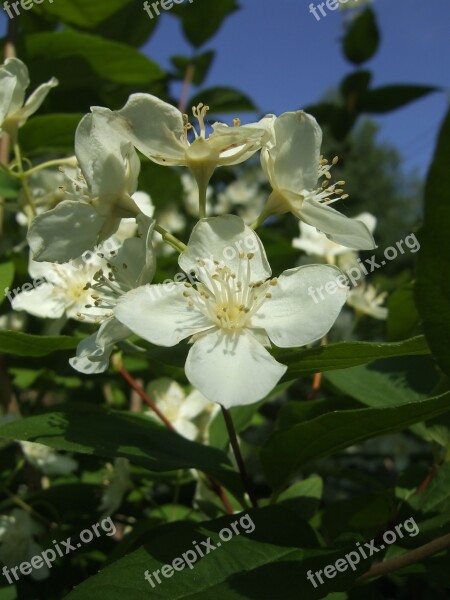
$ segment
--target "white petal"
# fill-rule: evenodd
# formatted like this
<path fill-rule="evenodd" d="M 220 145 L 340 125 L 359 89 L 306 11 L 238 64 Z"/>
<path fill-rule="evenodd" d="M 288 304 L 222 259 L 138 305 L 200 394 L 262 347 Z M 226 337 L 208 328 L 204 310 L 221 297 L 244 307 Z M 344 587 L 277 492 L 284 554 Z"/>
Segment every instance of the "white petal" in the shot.
<path fill-rule="evenodd" d="M 329 206 L 320 203 L 312 199 L 305 199 L 299 212 L 299 216 L 308 224 L 315 227 L 327 235 L 328 238 L 337 243 L 352 249 L 361 250 L 371 250 L 377 247 L 372 235 L 365 223 L 361 221 L 349 218 L 343 215 Z"/>
<path fill-rule="evenodd" d="M 81 121 L 77 129 L 75 139 L 75 151 L 85 178 L 94 196 L 101 196 L 111 194 L 133 194 L 137 188 L 137 183 L 140 167 L 140 163 L 136 153 L 130 141 L 109 126 L 107 119 L 100 114 L 87 114 Z"/>
<path fill-rule="evenodd" d="M 179 418 L 174 420 L 172 424 L 177 432 L 184 437 L 192 441 L 196 439 L 198 435 L 198 428 L 195 424 L 185 419 Z"/>
<path fill-rule="evenodd" d="M 186 147 L 181 141 L 184 134 L 184 127 L 182 114 L 179 110 L 156 97 L 149 94 L 132 94 L 124 107 L 119 111 L 114 112 L 98 107 L 91 108 L 94 113 L 101 112 L 108 120 L 110 126 L 130 140 L 136 148 L 149 158 L 160 164 L 184 164 L 185 152 Z"/>
<path fill-rule="evenodd" d="M 11 116 L 22 107 L 25 97 L 25 92 L 30 83 L 27 66 L 22 61 L 14 57 L 7 59 L 0 69 L 0 121 L 3 121 L 6 116 Z"/>
<path fill-rule="evenodd" d="M 95 374 L 105 372 L 109 365 L 109 360 L 115 344 L 127 338 L 131 335 L 131 331 L 126 327 L 115 319 L 111 317 L 101 325 L 98 332 L 83 340 L 78 346 L 76 356 L 70 359 L 69 362 L 74 369 L 85 374 Z"/>
<path fill-rule="evenodd" d="M 273 126 L 273 146 L 264 148 L 262 155 L 262 165 L 273 187 L 279 190 L 287 190 L 293 192 L 299 192 L 304 189 L 314 189 L 317 184 L 320 161 L 320 149 L 322 141 L 322 132 L 316 120 L 310 115 L 301 111 L 285 113 L 275 120 Z"/>
<path fill-rule="evenodd" d="M 240 260 L 238 256 L 241 252 L 245 255 L 252 252 L 254 256 L 251 262 L 251 275 L 254 282 L 267 279 L 271 274 L 270 266 L 268 262 L 263 244 L 253 230 L 247 226 L 241 218 L 233 215 L 226 215 L 218 217 L 207 218 L 199 221 L 193 230 L 186 250 L 179 256 L 179 265 L 187 273 L 194 271 L 201 274 L 201 270 L 197 262 L 199 258 L 206 262 L 206 267 L 211 266 L 212 261 L 216 260 L 223 263 L 233 271 L 238 273 Z"/>
<path fill-rule="evenodd" d="M 51 89 L 58 85 L 58 81 L 56 78 L 52 78 L 50 81 L 39 86 L 31 95 L 27 100 L 22 110 L 20 110 L 20 115 L 19 126 L 23 125 L 30 116 L 37 112 L 40 107 L 46 98 Z"/>
<path fill-rule="evenodd" d="M 201 392 L 197 390 L 194 390 L 185 398 L 180 407 L 179 413 L 180 417 L 187 419 L 192 419 L 198 416 L 202 412 L 210 406 L 210 403 Z"/>
<path fill-rule="evenodd" d="M 25 311 L 30 314 L 42 318 L 56 319 L 63 316 L 68 306 L 61 294 L 58 294 L 53 285 L 49 283 L 42 283 L 39 286 L 28 291 L 23 291 L 15 296 L 12 303 L 12 308 L 15 310 Z"/>
<path fill-rule="evenodd" d="M 252 326 L 263 327 L 273 343 L 280 347 L 299 347 L 313 342 L 325 336 L 334 323 L 342 308 L 347 298 L 348 290 L 344 283 L 345 277 L 340 270 L 332 266 L 320 265 L 308 265 L 285 271 L 278 279 L 278 284 L 271 288 L 272 298 L 266 301 L 252 319 Z"/>
<path fill-rule="evenodd" d="M 140 286 L 151 282 L 155 273 L 156 267 L 156 259 L 152 243 L 152 237 L 155 221 L 141 214 L 137 218 L 140 237 L 135 237 L 125 240 L 115 256 L 110 258 L 109 262 L 118 268 L 116 275 L 116 279 L 119 284 L 123 284 L 122 289 L 126 290 Z M 124 264 L 128 266 L 125 270 L 123 267 Z"/>
<path fill-rule="evenodd" d="M 212 327 L 213 323 L 200 312 L 194 308 L 188 306 L 188 299 L 182 295 L 187 290 L 183 283 L 171 282 L 166 284 L 148 285 L 133 290 L 122 296 L 117 305 L 114 312 L 117 319 L 142 338 L 154 344 L 168 347 L 176 345 L 182 340 L 192 335 L 206 330 Z"/>
<path fill-rule="evenodd" d="M 57 261 L 66 262 L 82 255 L 84 251 L 91 249 L 96 245 L 101 231 L 105 223 L 105 218 L 99 215 L 92 206 L 79 201 L 63 201 L 53 209 L 37 216 L 33 221 L 30 227 L 27 238 L 33 254 L 33 259 L 39 261 Z"/>
<path fill-rule="evenodd" d="M 139 209 L 143 214 L 149 217 L 154 217 L 155 207 L 149 194 L 144 192 L 138 191 L 133 194 L 132 197 Z"/>
<path fill-rule="evenodd" d="M 220 403 L 226 408 L 254 403 L 264 398 L 275 386 L 286 370 L 285 366 L 279 363 L 247 332 L 228 334 L 221 330 L 203 336 L 195 342 L 188 355 L 185 367 L 186 376 L 192 384 L 210 401 Z"/>

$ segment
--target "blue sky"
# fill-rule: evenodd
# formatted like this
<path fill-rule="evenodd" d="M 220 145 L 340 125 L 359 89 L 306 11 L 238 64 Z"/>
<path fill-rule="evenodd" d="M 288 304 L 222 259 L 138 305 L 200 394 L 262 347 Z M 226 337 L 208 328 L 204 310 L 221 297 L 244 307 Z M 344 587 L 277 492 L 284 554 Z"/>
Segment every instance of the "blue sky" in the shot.
<path fill-rule="evenodd" d="M 309 13 L 310 0 L 240 0 L 242 9 L 229 17 L 216 37 L 202 49 L 217 49 L 217 56 L 205 86 L 229 85 L 240 89 L 252 97 L 264 112 L 280 113 L 305 106 L 320 99 L 324 92 L 352 71 L 352 66 L 343 59 L 339 41 L 343 31 L 344 11 L 331 12 L 319 22 Z M 431 158 L 438 130 L 449 103 L 450 77 L 450 43 L 448 29 L 450 21 L 450 0 L 375 0 L 374 5 L 383 35 L 380 51 L 366 66 L 374 72 L 374 85 L 397 83 L 413 83 L 439 85 L 444 91 L 376 120 L 382 125 L 380 138 L 389 140 L 398 147 L 404 157 L 407 170 L 417 166 L 424 173 Z M 190 54 L 190 48 L 184 39 L 178 20 L 168 13 L 163 13 L 158 19 L 158 28 L 144 52 L 165 67 L 169 65 L 169 57 L 175 54 Z M 0 30 L 4 30 L 5 17 L 1 15 Z M 142 18 L 148 18 L 143 10 Z"/>
<path fill-rule="evenodd" d="M 265 112 L 279 113 L 305 106 L 320 99 L 324 92 L 352 70 L 352 66 L 343 58 L 339 41 L 343 31 L 344 10 L 331 12 L 319 22 L 309 12 L 309 0 L 240 0 L 242 10 L 229 17 L 219 33 L 205 48 L 217 49 L 218 55 L 205 85 L 229 85 L 240 89 L 250 95 Z M 450 76 L 450 38 L 448 29 L 450 21 L 450 2 L 446 0 L 375 0 L 374 4 L 383 37 L 378 55 L 366 65 L 374 74 L 373 84 L 410 83 L 438 85 L 446 90 L 376 120 L 382 125 L 380 137 L 391 141 L 398 147 L 404 157 L 407 170 L 417 166 L 424 173 L 431 158 L 438 130 L 449 104 Z M 158 28 L 146 49 L 146 53 L 159 62 L 167 66 L 171 55 L 190 52 L 176 19 L 168 13 L 161 16 Z"/>

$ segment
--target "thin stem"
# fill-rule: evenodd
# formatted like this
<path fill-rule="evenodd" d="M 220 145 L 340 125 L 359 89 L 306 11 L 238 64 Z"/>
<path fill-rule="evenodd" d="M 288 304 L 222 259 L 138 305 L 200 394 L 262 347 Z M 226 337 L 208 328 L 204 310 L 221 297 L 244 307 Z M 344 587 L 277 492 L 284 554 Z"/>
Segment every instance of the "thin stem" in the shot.
<path fill-rule="evenodd" d="M 172 424 L 158 408 L 151 398 L 147 394 L 143 389 L 126 369 L 123 366 L 118 369 L 119 373 L 147 404 L 170 430 L 175 431 L 175 430 Z"/>
<path fill-rule="evenodd" d="M 75 158 L 68 158 L 66 159 L 57 159 L 45 162 L 36 166 L 24 172 L 23 175 L 24 177 L 28 177 L 33 174 L 45 169 L 54 167 L 65 166 L 63 165 L 71 166 L 75 166 L 74 164 Z"/>
<path fill-rule="evenodd" d="M 240 449 L 239 444 L 231 415 L 225 407 L 221 406 L 225 422 L 228 432 L 231 444 L 241 477 L 245 489 L 250 499 L 251 503 L 254 508 L 258 508 L 258 502 L 251 485 L 250 481 Z"/>
<path fill-rule="evenodd" d="M 155 231 L 161 234 L 163 240 L 171 246 L 176 250 L 181 253 L 186 249 L 186 245 L 162 227 L 156 223 L 155 227 Z"/>
<path fill-rule="evenodd" d="M 50 528 L 53 524 L 47 519 L 34 510 L 32 507 L 21 498 L 6 488 L 2 485 L 0 489 L 5 495 L 7 495 L 14 504 L 26 512 L 30 514 L 43 523 Z"/>
<path fill-rule="evenodd" d="M 34 217 L 36 214 L 36 209 L 33 195 L 29 187 L 26 175 L 24 174 L 23 163 L 20 147 L 18 142 L 16 140 L 14 143 L 14 152 L 16 160 L 17 166 L 21 181 L 22 185 L 28 205 L 31 211 L 31 215 L 27 215 L 31 221 L 30 217 Z"/>
<path fill-rule="evenodd" d="M 188 99 L 189 99 L 189 94 L 192 83 L 195 70 L 195 65 L 191 63 L 187 67 L 183 83 L 183 86 L 178 107 L 180 112 L 184 113 L 186 111 Z"/>
<path fill-rule="evenodd" d="M 416 549 L 402 555 L 380 563 L 373 565 L 370 570 L 360 577 L 357 581 L 359 583 L 364 583 L 375 578 L 382 577 L 393 571 L 401 569 L 410 565 L 421 561 L 440 552 L 450 546 L 450 533 L 435 540 Z"/>
<path fill-rule="evenodd" d="M 170 421 L 162 413 L 148 395 L 127 370 L 122 366 L 115 367 L 119 373 L 124 379 L 131 386 L 156 414 L 169 430 L 175 431 L 175 429 Z M 208 475 L 206 475 L 208 481 L 213 491 L 217 494 L 223 505 L 227 514 L 234 514 L 234 510 L 230 504 L 221 485 Z"/>

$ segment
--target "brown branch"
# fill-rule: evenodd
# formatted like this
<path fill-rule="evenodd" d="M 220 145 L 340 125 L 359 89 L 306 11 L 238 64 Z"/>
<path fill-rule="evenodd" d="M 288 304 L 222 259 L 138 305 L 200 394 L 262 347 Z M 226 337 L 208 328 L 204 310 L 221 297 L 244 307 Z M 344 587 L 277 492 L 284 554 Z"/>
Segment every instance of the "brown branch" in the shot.
<path fill-rule="evenodd" d="M 373 565 L 369 571 L 360 577 L 356 582 L 363 583 L 375 578 L 383 577 L 389 573 L 403 568 L 439 553 L 450 546 L 450 534 L 440 537 L 433 541 L 407 553 L 383 562 Z"/>
<path fill-rule="evenodd" d="M 172 424 L 158 408 L 151 398 L 127 370 L 121 365 L 116 367 L 117 371 L 132 388 L 147 404 L 161 420 L 169 430 L 176 431 Z M 206 476 L 212 490 L 214 491 L 221 501 L 227 514 L 231 515 L 234 514 L 234 510 L 225 494 L 225 492 L 221 485 L 210 476 L 207 473 Z"/>

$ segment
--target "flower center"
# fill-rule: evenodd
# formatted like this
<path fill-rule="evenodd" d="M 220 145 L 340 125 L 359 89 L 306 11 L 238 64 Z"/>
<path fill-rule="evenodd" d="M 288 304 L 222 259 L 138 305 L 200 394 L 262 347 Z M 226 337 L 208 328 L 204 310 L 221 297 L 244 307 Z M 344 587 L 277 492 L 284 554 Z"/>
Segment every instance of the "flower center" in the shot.
<path fill-rule="evenodd" d="M 251 318 L 259 309 L 266 300 L 271 298 L 270 287 L 277 285 L 277 279 L 252 282 L 251 277 L 251 261 L 254 257 L 254 253 L 240 253 L 239 260 L 238 273 L 233 272 L 228 266 L 223 266 L 217 261 L 197 261 L 200 268 L 199 282 L 193 285 L 185 283 L 186 288 L 184 295 L 188 300 L 189 306 L 197 309 L 212 321 L 219 328 L 230 331 L 240 330 L 249 326 Z"/>

